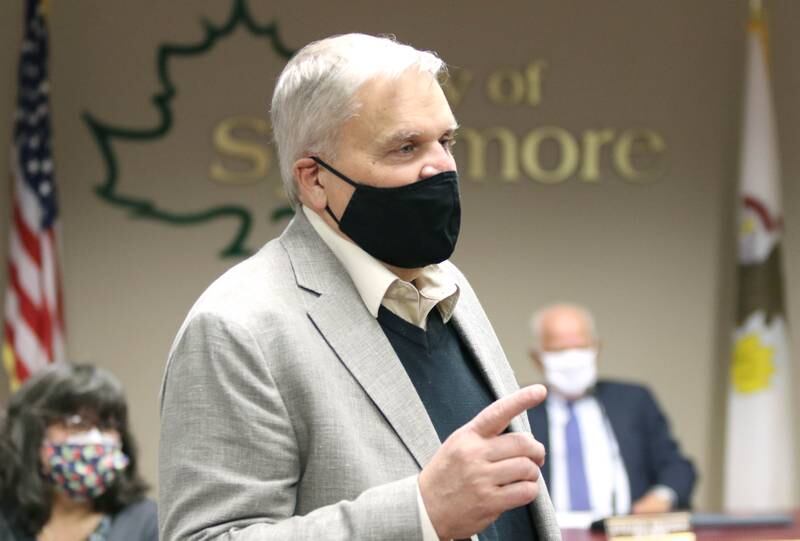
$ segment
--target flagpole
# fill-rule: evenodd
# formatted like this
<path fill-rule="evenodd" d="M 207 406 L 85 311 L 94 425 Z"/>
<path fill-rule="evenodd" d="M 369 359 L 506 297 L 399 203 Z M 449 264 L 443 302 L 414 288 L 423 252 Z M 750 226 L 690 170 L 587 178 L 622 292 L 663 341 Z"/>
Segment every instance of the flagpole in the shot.
<path fill-rule="evenodd" d="M 762 41 L 764 58 L 767 66 L 770 66 L 769 38 L 769 34 L 767 26 L 766 13 L 763 0 L 749 0 L 749 19 L 747 25 L 749 30 L 757 33 Z"/>
<path fill-rule="evenodd" d="M 762 21 L 764 13 L 763 0 L 749 0 L 750 14 L 752 21 Z"/>

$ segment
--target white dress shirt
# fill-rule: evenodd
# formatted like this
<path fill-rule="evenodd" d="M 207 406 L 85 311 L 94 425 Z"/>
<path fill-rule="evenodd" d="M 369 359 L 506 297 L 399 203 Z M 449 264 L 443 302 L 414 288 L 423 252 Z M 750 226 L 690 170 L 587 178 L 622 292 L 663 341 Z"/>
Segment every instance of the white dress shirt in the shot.
<path fill-rule="evenodd" d="M 614 433 L 598 401 L 591 394 L 574 401 L 574 411 L 578 421 L 591 508 L 589 519 L 593 520 L 619 514 L 629 514 L 631 504 L 628 478 Z M 548 460 L 550 465 L 550 487 L 552 501 L 559 517 L 564 517 L 564 522 L 574 523 L 571 517 L 565 430 L 569 417 L 567 402 L 562 396 L 551 390 L 546 404 L 548 420 L 549 438 Z"/>
<path fill-rule="evenodd" d="M 302 206 L 303 212 L 316 232 L 341 263 L 351 278 L 365 305 L 373 317 L 377 317 L 381 305 L 406 321 L 425 330 L 428 313 L 435 307 L 440 311 L 443 320 L 446 324 L 452 316 L 459 294 L 458 287 L 454 280 L 437 265 L 430 265 L 423 268 L 419 276 L 411 283 L 403 280 L 393 273 L 382 263 L 351 241 L 343 237 L 329 227 L 327 223 L 312 210 Z M 439 538 L 430 520 L 418 487 L 417 492 L 417 502 L 422 525 L 423 541 L 438 541 Z"/>

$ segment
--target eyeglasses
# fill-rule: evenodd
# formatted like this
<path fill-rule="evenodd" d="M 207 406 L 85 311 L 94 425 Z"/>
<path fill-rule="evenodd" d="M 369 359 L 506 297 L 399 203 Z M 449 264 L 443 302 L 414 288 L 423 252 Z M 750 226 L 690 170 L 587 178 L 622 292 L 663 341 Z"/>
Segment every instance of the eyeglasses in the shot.
<path fill-rule="evenodd" d="M 119 430 L 120 427 L 119 422 L 113 419 L 98 419 L 95 417 L 84 416 L 77 414 L 60 417 L 57 422 L 71 432 L 82 432 L 89 431 L 96 428 L 101 431 Z"/>

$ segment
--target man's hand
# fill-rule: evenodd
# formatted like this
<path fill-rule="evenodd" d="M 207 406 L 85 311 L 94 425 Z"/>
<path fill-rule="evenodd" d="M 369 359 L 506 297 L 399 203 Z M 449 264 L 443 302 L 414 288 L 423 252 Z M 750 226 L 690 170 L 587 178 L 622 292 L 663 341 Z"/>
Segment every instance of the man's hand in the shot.
<path fill-rule="evenodd" d="M 670 499 L 655 491 L 652 491 L 647 493 L 633 503 L 631 510 L 633 514 L 654 513 L 662 513 L 669 512 L 672 507 L 672 503 Z"/>
<path fill-rule="evenodd" d="M 494 402 L 449 437 L 420 474 L 419 489 L 431 522 L 441 539 L 463 539 L 481 531 L 498 518 L 504 511 L 531 503 L 538 494 L 538 481 L 545 454 L 544 446 L 527 433 L 503 433 L 514 417 L 540 404 L 546 398 L 546 389 L 541 385 L 532 385 Z"/>

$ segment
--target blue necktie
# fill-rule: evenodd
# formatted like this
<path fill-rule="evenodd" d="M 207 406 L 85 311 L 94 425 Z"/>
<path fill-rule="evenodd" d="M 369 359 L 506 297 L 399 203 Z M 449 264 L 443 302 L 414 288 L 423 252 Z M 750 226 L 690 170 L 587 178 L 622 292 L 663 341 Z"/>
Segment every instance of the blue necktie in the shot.
<path fill-rule="evenodd" d="M 572 402 L 568 403 L 569 417 L 565 430 L 565 435 L 567 450 L 567 455 L 568 475 L 570 499 L 570 507 L 572 511 L 586 511 L 590 510 L 587 482 L 583 458 L 582 444 L 578 420 L 574 410 L 574 406 Z"/>

